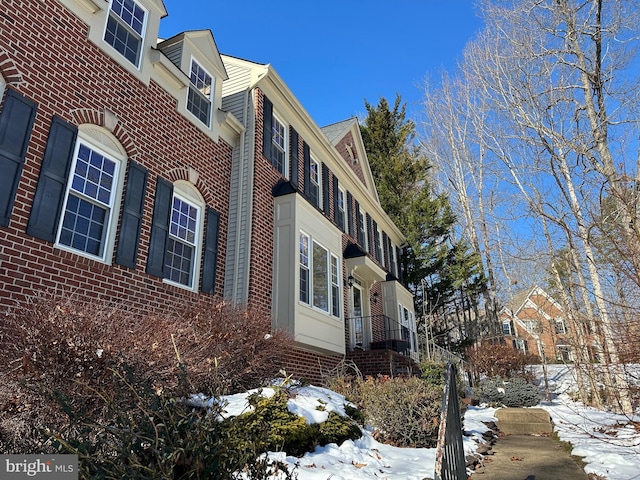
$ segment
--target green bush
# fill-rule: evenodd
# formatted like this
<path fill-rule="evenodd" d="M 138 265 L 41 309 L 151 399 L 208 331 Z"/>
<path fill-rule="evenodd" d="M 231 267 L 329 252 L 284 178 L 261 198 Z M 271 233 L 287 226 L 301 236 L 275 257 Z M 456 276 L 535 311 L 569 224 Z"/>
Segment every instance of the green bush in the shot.
<path fill-rule="evenodd" d="M 539 404 L 541 398 L 537 386 L 520 377 L 512 377 L 504 380 L 500 377 L 493 377 L 480 382 L 474 393 L 474 397 L 480 401 L 491 405 L 511 407 L 531 407 Z"/>
<path fill-rule="evenodd" d="M 289 411 L 287 406 L 288 396 L 286 389 L 277 389 L 276 394 L 268 398 L 258 394 L 249 396 L 249 403 L 254 409 L 237 417 L 231 418 L 225 421 L 237 442 L 234 448 L 244 449 L 246 444 L 257 445 L 260 451 L 285 451 L 290 455 L 299 456 L 314 449 L 318 445 L 325 445 L 329 443 L 340 444 L 346 440 L 350 439 L 354 440 L 362 436 L 362 432 L 353 419 L 339 415 L 334 412 L 329 412 L 327 421 L 317 424 L 307 424 L 305 418 Z"/>
<path fill-rule="evenodd" d="M 211 410 L 195 409 L 164 391 L 156 389 L 149 381 L 136 377 L 132 370 L 125 368 L 122 372 L 114 371 L 113 391 L 95 392 L 102 403 L 103 412 L 99 420 L 76 407 L 68 398 L 59 398 L 63 409 L 69 415 L 70 427 L 65 431 L 47 431 L 60 453 L 71 453 L 79 455 L 79 475 L 80 479 L 105 478 L 149 479 L 238 479 L 238 472 L 250 473 L 252 479 L 265 479 L 281 467 L 262 456 L 262 443 L 247 441 L 238 449 L 236 433 L 227 423 L 219 421 L 222 406 L 213 406 Z M 294 478 L 285 469 L 286 479 Z"/>

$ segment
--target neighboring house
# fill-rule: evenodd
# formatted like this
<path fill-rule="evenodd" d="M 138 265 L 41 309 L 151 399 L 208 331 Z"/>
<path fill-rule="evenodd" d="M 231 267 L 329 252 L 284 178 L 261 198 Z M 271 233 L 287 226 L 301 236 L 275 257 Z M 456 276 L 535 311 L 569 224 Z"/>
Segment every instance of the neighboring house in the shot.
<path fill-rule="evenodd" d="M 540 287 L 535 286 L 514 296 L 502 309 L 498 315 L 502 324 L 502 331 L 505 340 L 515 348 L 523 352 L 533 354 L 550 361 L 573 361 L 575 355 L 573 338 L 566 321 L 561 305 Z"/>
<path fill-rule="evenodd" d="M 252 306 L 270 305 L 275 327 L 285 329 L 293 334 L 296 348 L 290 362 L 298 375 L 314 379 L 330 371 L 344 358 L 354 360 L 364 374 L 407 372 L 417 357 L 416 327 L 412 296 L 401 282 L 400 257 L 405 238 L 381 208 L 356 118 L 320 129 L 271 66 L 222 55 L 229 78 L 223 85 L 223 107 L 241 121 L 246 129 L 240 151 L 234 155 L 228 248 L 231 254 L 227 259 L 225 297 Z"/>
<path fill-rule="evenodd" d="M 243 127 L 220 111 L 222 82 L 228 78 L 210 31 L 188 32 L 158 44 L 159 21 L 166 13 L 162 0 L 53 0 L 44 2 L 33 0 L 4 4 L 0 22 L 0 211 L 0 305 L 4 309 L 41 289 L 68 292 L 120 302 L 133 307 L 168 305 L 201 295 L 222 295 L 224 287 L 229 191 L 233 148 Z"/>
<path fill-rule="evenodd" d="M 405 239 L 380 206 L 357 122 L 354 118 L 320 130 L 272 67 L 220 55 L 210 31 L 188 31 L 162 41 L 157 39 L 161 18 L 167 14 L 162 0 L 30 0 L 10 3 L 0 17 L 0 308 L 4 310 L 40 290 L 69 292 L 145 309 L 170 305 L 201 296 L 211 296 L 272 314 L 274 327 L 289 330 L 296 341 L 286 371 L 316 381 L 344 360 L 354 360 L 366 374 L 394 374 L 412 369 L 417 358 L 416 328 L 412 294 L 403 286 L 400 259 Z"/>

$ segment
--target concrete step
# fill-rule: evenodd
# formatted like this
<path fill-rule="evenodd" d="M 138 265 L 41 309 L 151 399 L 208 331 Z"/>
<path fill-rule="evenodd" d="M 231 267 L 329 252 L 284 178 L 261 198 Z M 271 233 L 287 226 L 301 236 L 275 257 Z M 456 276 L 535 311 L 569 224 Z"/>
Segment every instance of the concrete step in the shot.
<path fill-rule="evenodd" d="M 536 435 L 543 434 L 551 434 L 552 428 L 550 417 L 547 411 L 539 408 L 501 408 L 496 411 L 495 415 L 498 420 L 497 425 L 500 431 L 507 435 L 516 434 L 532 434 Z"/>

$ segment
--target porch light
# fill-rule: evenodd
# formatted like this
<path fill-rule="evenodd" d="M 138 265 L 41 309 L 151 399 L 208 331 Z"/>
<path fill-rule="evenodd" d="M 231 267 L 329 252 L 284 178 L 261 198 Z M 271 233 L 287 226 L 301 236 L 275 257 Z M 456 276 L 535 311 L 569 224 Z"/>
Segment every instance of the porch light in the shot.
<path fill-rule="evenodd" d="M 354 284 L 354 277 L 351 275 L 350 274 L 347 278 L 347 284 L 349 288 L 352 288 Z"/>
<path fill-rule="evenodd" d="M 371 301 L 373 305 L 377 304 L 379 295 L 377 292 L 374 292 L 372 295 Z"/>

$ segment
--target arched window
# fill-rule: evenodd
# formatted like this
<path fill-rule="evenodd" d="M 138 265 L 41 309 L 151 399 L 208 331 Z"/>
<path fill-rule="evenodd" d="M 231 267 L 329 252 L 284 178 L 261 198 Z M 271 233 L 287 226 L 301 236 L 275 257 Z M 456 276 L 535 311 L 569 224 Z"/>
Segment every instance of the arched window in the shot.
<path fill-rule="evenodd" d="M 4 93 L 5 85 L 6 87 L 6 82 L 4 78 L 0 72 L 0 103 L 1 101 Z"/>
<path fill-rule="evenodd" d="M 64 195 L 62 213 L 57 229 L 56 244 L 60 248 L 69 250 L 104 261 L 110 260 L 113 250 L 115 230 L 120 202 L 126 157 L 124 150 L 119 143 L 106 129 L 93 125 L 83 125 L 79 127 Z"/>
<path fill-rule="evenodd" d="M 173 194 L 171 206 L 169 230 L 165 260 L 166 281 L 196 290 L 197 286 L 203 239 L 203 215 L 205 208 L 205 203 L 200 193 L 191 183 L 180 180 L 173 183 Z"/>

